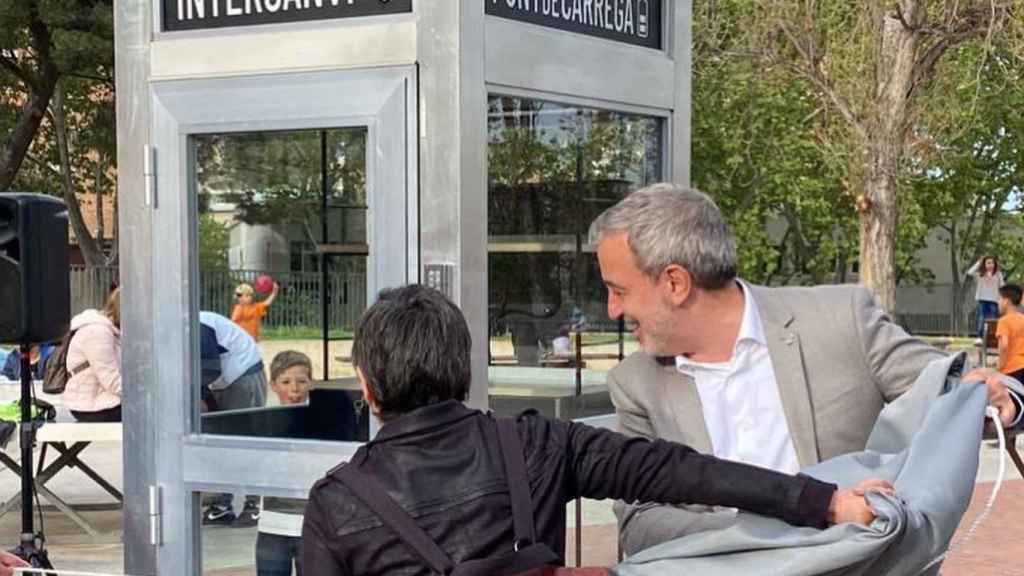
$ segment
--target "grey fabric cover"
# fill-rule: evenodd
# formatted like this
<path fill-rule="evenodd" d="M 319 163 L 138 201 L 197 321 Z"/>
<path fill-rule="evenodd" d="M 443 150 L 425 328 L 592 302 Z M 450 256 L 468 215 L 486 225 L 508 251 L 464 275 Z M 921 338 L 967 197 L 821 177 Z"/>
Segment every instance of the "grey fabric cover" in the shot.
<path fill-rule="evenodd" d="M 940 563 L 922 572 L 923 568 L 946 550 L 971 497 L 976 476 L 987 395 L 984 384 L 958 381 L 966 358 L 961 354 L 930 362 L 907 393 L 883 408 L 864 451 L 836 457 L 805 469 L 804 473 L 848 488 L 867 477 L 891 480 L 897 490 L 895 499 L 875 492 L 867 496 L 880 516 L 870 527 L 839 525 L 822 531 L 789 526 L 780 520 L 739 512 L 725 528 L 690 535 L 655 546 L 632 556 L 611 570 L 619 576 L 682 574 L 748 575 L 753 574 L 792 575 L 899 575 L 938 574 Z"/>

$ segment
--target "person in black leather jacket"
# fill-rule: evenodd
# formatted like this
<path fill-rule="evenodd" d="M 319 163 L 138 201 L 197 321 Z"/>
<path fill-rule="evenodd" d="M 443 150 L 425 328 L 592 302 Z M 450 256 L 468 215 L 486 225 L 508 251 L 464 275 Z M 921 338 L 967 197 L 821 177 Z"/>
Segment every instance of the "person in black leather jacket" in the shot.
<path fill-rule="evenodd" d="M 359 449 L 350 462 L 339 465 L 313 486 L 304 516 L 302 562 L 306 576 L 361 574 L 431 574 L 423 560 L 336 477 L 343 466 L 354 466 L 379 482 L 397 503 L 455 563 L 510 553 L 515 541 L 506 473 L 497 444 L 493 415 L 463 406 L 470 384 L 470 335 L 465 319 L 456 306 L 435 290 L 416 285 L 385 291 L 357 324 L 352 356 L 366 401 L 383 424 L 375 438 Z M 869 523 L 875 516 L 862 495 L 867 487 L 892 488 L 879 481 L 871 481 L 846 491 L 804 475 L 793 476 L 703 455 L 686 446 L 665 441 L 634 438 L 572 422 L 550 420 L 531 410 L 517 416 L 516 427 L 524 455 L 537 540 L 547 545 L 564 562 L 566 503 L 576 497 L 728 506 L 777 517 L 792 524 L 822 528 L 837 522 Z"/>

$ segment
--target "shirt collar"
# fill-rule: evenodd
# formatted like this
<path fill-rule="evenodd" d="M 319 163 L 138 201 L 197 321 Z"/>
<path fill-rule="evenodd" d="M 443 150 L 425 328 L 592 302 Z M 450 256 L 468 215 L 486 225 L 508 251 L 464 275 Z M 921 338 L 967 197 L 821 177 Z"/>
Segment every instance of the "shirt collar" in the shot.
<path fill-rule="evenodd" d="M 744 295 L 744 310 L 739 331 L 734 346 L 730 363 L 736 358 L 739 347 L 745 343 L 752 343 L 766 346 L 767 342 L 757 304 L 750 286 L 738 278 L 737 283 Z M 684 356 L 680 355 L 675 357 L 676 367 L 681 371 L 689 372 L 693 367 L 704 366 L 711 366 L 711 364 L 692 361 Z"/>
<path fill-rule="evenodd" d="M 409 434 L 414 434 L 431 428 L 440 427 L 479 413 L 479 411 L 468 408 L 458 400 L 449 400 L 419 408 L 389 420 L 382 425 L 374 439 L 373 442 L 385 441 Z"/>
<path fill-rule="evenodd" d="M 737 280 L 738 285 L 740 286 L 744 294 L 744 313 L 740 329 L 737 340 L 737 343 L 744 341 L 752 341 L 762 345 L 767 345 L 767 340 L 765 336 L 759 309 L 750 286 L 741 280 Z"/>

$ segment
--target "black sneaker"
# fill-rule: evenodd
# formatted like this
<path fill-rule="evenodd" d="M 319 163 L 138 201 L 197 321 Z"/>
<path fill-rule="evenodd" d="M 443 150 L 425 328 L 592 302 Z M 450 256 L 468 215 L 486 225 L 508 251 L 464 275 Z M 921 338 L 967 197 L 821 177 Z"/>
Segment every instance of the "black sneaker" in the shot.
<path fill-rule="evenodd" d="M 249 502 L 247 501 L 244 506 L 243 510 L 239 514 L 231 526 L 238 527 L 248 527 L 255 526 L 258 522 L 260 515 L 260 506 L 254 502 Z"/>
<path fill-rule="evenodd" d="M 205 525 L 230 525 L 237 519 L 231 507 L 213 505 L 208 507 L 204 510 L 202 524 Z"/>

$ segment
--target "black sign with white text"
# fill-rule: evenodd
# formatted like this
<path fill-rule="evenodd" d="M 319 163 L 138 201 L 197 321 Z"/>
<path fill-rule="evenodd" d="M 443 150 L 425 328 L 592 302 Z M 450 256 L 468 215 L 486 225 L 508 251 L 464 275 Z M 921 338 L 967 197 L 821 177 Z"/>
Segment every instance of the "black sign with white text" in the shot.
<path fill-rule="evenodd" d="M 486 14 L 563 30 L 656 49 L 662 49 L 662 0 L 484 0 Z"/>
<path fill-rule="evenodd" d="M 404 13 L 412 12 L 412 0 L 162 0 L 162 31 L 176 31 L 317 20 Z"/>

